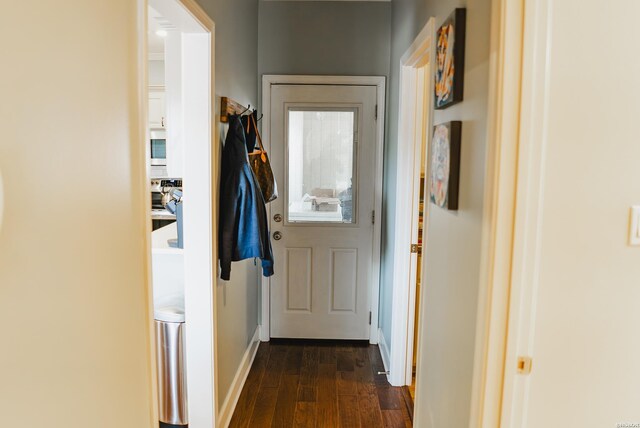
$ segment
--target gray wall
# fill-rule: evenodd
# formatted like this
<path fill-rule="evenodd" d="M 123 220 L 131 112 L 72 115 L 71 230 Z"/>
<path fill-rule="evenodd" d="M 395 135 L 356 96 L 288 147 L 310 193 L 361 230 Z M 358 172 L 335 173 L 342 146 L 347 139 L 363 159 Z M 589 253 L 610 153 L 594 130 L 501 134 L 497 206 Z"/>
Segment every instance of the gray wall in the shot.
<path fill-rule="evenodd" d="M 258 85 L 257 73 L 258 7 L 258 0 L 196 0 L 215 22 L 215 36 L 216 48 L 215 67 L 216 95 L 221 96 L 229 96 L 239 102 L 255 105 L 257 101 Z"/>
<path fill-rule="evenodd" d="M 389 2 L 289 2 L 259 1 L 259 36 L 258 71 L 260 76 L 264 74 L 367 75 L 389 76 L 391 8 Z"/>
<path fill-rule="evenodd" d="M 215 23 L 216 55 L 215 62 L 216 98 L 216 109 L 219 109 L 219 96 L 228 96 L 239 102 L 256 106 L 258 99 L 257 54 L 258 4 L 257 0 L 197 0 Z M 245 350 L 249 344 L 258 324 L 258 278 L 259 273 L 252 259 L 232 264 L 231 282 L 220 281 L 216 291 L 217 303 L 217 319 L 218 373 L 218 405 L 222 404 L 226 397 Z M 221 135 L 226 132 L 226 127 L 221 127 Z"/>
<path fill-rule="evenodd" d="M 430 16 L 435 16 L 439 24 L 457 5 L 468 7 L 465 102 L 435 114 L 436 123 L 452 120 L 463 120 L 462 162 L 460 208 L 457 214 L 434 208 L 431 212 L 427 253 L 428 269 L 425 284 L 426 317 L 421 322 L 426 326 L 421 365 L 423 372 L 428 374 L 421 400 L 417 405 L 417 417 L 428 417 L 438 426 L 464 426 L 468 420 L 474 346 L 485 162 L 490 10 L 490 0 L 435 0 L 429 3 L 416 0 L 396 0 L 390 2 L 276 2 L 249 0 L 198 0 L 216 23 L 216 91 L 219 96 L 228 95 L 241 102 L 257 105 L 259 77 L 264 74 L 300 74 L 389 75 L 387 138 L 385 148 L 385 196 L 383 214 L 383 272 L 381 296 L 381 324 L 388 344 L 391 340 L 390 317 L 392 281 L 395 191 L 398 118 L 398 61 Z M 243 353 L 258 322 L 258 271 L 251 260 L 233 264 L 232 281 L 218 288 L 218 346 L 225 351 L 219 353 L 219 403 L 224 400 Z"/>
<path fill-rule="evenodd" d="M 328 2 L 324 1 L 312 2 L 289 2 L 259 1 L 259 35 L 258 68 L 259 75 L 270 74 L 354 75 L 362 75 L 389 76 L 390 70 L 391 40 L 391 2 Z"/>
<path fill-rule="evenodd" d="M 434 427 L 451 426 L 459 427 L 468 426 L 472 382 L 480 260 L 485 163 L 489 60 L 490 0 L 393 0 L 391 72 L 388 131 L 388 143 L 386 147 L 385 191 L 385 232 L 383 248 L 384 264 L 381 317 L 386 339 L 389 344 L 391 302 L 390 293 L 393 276 L 391 254 L 393 250 L 393 215 L 396 166 L 399 92 L 398 65 L 401 57 L 430 17 L 435 16 L 437 26 L 457 7 L 467 7 L 467 28 L 464 102 L 434 113 L 435 124 L 453 120 L 463 121 L 459 210 L 451 212 L 432 206 L 429 219 L 426 255 L 427 264 L 423 286 L 424 317 L 420 321 L 423 340 L 420 346 L 420 394 L 416 403 L 416 426 Z"/>

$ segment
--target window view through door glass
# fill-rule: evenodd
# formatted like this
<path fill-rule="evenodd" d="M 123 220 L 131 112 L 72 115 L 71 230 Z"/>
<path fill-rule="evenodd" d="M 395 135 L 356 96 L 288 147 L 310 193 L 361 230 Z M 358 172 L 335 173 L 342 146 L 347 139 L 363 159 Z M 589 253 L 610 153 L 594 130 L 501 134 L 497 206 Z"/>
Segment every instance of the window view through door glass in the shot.
<path fill-rule="evenodd" d="M 353 177 L 355 149 L 354 129 L 356 116 L 355 111 L 306 111 L 288 110 L 288 146 L 287 195 L 288 207 L 287 216 L 288 222 L 355 223 L 355 200 L 356 190 Z"/>

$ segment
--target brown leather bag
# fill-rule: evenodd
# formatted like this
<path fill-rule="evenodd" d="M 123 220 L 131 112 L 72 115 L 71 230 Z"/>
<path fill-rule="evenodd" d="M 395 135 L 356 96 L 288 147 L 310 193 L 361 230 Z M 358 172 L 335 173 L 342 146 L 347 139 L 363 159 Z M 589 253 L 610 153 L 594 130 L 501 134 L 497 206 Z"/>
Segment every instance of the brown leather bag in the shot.
<path fill-rule="evenodd" d="M 259 146 L 259 150 L 255 150 L 251 153 L 248 154 L 249 162 L 260 187 L 265 203 L 271 202 L 276 199 L 278 195 L 277 186 L 269 160 L 267 153 L 264 149 L 261 137 L 256 124 L 254 116 L 250 115 L 247 126 L 247 133 L 249 133 L 250 127 L 253 126 L 255 130 Z"/>

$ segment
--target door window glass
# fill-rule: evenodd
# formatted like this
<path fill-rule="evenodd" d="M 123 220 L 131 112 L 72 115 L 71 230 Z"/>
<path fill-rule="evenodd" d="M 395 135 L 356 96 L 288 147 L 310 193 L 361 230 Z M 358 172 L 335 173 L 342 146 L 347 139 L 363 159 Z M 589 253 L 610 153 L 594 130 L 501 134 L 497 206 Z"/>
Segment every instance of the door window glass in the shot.
<path fill-rule="evenodd" d="M 354 177 L 357 139 L 356 128 L 356 110 L 303 110 L 289 109 L 288 114 L 287 190 L 287 221 L 291 223 L 355 223 L 356 215 L 356 183 Z"/>

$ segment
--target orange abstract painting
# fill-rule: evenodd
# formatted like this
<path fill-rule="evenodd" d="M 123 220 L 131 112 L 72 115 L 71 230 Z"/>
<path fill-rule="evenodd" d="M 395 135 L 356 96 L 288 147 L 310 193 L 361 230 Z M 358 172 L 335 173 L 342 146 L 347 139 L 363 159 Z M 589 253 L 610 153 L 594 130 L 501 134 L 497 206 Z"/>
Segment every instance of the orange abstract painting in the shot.
<path fill-rule="evenodd" d="M 466 10 L 460 7 L 454 11 L 440 27 L 437 32 L 436 59 L 435 82 L 435 109 L 442 109 L 461 101 L 463 97 L 465 28 Z"/>

